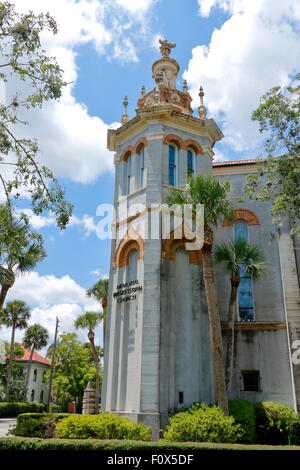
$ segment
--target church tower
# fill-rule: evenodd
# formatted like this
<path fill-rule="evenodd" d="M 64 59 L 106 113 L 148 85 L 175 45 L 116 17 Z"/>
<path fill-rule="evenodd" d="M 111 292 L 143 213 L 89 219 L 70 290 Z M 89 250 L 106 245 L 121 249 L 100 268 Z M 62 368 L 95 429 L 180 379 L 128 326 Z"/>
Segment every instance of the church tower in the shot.
<path fill-rule="evenodd" d="M 161 206 L 169 187 L 184 187 L 189 177 L 212 172 L 213 145 L 224 136 L 213 119 L 207 118 L 203 98 L 204 94 L 201 86 L 198 117 L 193 116 L 191 100 L 186 81 L 181 91 L 175 87 L 180 66 L 175 59 L 169 57 L 171 50 L 176 45 L 160 39 L 162 57 L 151 65 L 155 87 L 147 93 L 143 87 L 137 106 L 135 117 L 129 120 L 127 113 L 128 100 L 125 96 L 121 127 L 108 131 L 108 149 L 115 152 L 115 188 L 114 201 L 116 216 L 113 226 L 115 238 L 112 243 L 112 249 L 104 362 L 104 376 L 102 394 L 102 409 L 109 411 L 153 427 L 156 438 L 160 428 L 166 424 L 169 414 L 181 406 L 190 406 L 194 401 L 214 402 L 213 366 L 211 357 L 209 327 L 203 280 L 201 255 L 198 249 L 186 251 L 185 244 L 193 236 L 178 237 L 171 225 L 168 234 L 162 222 Z"/>

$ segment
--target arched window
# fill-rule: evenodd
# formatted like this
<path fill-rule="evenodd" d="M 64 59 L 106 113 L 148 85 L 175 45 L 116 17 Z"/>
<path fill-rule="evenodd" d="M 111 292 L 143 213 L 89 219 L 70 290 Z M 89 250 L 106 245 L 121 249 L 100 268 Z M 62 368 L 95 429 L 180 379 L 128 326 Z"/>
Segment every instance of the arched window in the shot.
<path fill-rule="evenodd" d="M 44 371 L 43 374 L 42 378 L 42 382 L 45 383 L 46 379 L 46 371 Z"/>
<path fill-rule="evenodd" d="M 252 279 L 247 273 L 244 267 L 241 265 L 240 272 L 240 282 L 238 290 L 238 305 L 239 321 L 254 321 L 254 307 L 253 294 Z M 248 226 L 246 222 L 242 221 L 239 221 L 234 224 L 234 236 L 235 240 L 243 239 L 248 241 Z"/>
<path fill-rule="evenodd" d="M 169 145 L 169 171 L 168 175 L 169 181 L 169 185 L 173 186 L 177 186 L 178 175 L 177 164 L 177 148 L 173 145 Z"/>
<path fill-rule="evenodd" d="M 190 149 L 188 149 L 187 152 L 187 174 L 188 178 L 194 178 L 195 164 L 194 152 Z"/>
<path fill-rule="evenodd" d="M 34 369 L 33 377 L 33 381 L 37 381 L 37 369 Z"/>
<path fill-rule="evenodd" d="M 34 401 L 35 396 L 35 392 L 34 389 L 32 389 L 31 394 L 31 401 Z"/>
<path fill-rule="evenodd" d="M 40 403 L 43 403 L 44 396 L 44 392 L 43 389 L 40 393 Z"/>
<path fill-rule="evenodd" d="M 139 161 L 139 186 L 140 188 L 144 187 L 145 183 L 144 179 L 145 174 L 144 176 L 144 147 L 142 144 L 140 151 L 138 155 Z"/>
<path fill-rule="evenodd" d="M 129 195 L 131 193 L 132 189 L 132 166 L 131 157 L 130 155 L 127 161 L 127 194 Z"/>

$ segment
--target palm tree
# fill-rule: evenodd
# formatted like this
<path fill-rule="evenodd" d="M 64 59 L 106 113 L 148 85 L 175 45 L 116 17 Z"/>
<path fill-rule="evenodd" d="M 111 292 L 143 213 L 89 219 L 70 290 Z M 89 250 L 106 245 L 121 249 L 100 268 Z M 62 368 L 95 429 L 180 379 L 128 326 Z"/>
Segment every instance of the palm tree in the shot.
<path fill-rule="evenodd" d="M 0 323 L 12 328 L 11 333 L 11 338 L 9 356 L 9 362 L 7 372 L 6 400 L 10 400 L 9 399 L 11 384 L 12 370 L 14 354 L 15 334 L 16 329 L 22 329 L 27 327 L 27 324 L 30 317 L 30 310 L 23 301 L 18 300 L 14 300 L 7 303 L 5 308 L 0 311 Z"/>
<path fill-rule="evenodd" d="M 198 204 L 204 204 L 204 240 L 202 248 L 203 268 L 203 275 L 206 292 L 210 330 L 212 353 L 214 364 L 215 381 L 216 401 L 224 413 L 228 415 L 228 399 L 226 390 L 223 359 L 223 348 L 221 326 L 217 297 L 215 278 L 212 255 L 212 249 L 214 238 L 214 229 L 217 225 L 220 219 L 224 217 L 229 221 L 233 221 L 233 214 L 231 198 L 231 186 L 229 182 L 222 183 L 211 175 L 199 175 L 194 178 L 190 179 L 188 184 L 183 189 L 177 188 L 171 188 L 168 193 L 165 201 L 170 205 L 182 205 L 191 204 L 194 214 Z"/>
<path fill-rule="evenodd" d="M 47 256 L 43 246 L 43 240 L 41 236 L 30 230 L 29 222 L 12 215 L 7 205 L 0 205 L 0 282 L 1 286 L 0 297 L 0 310 L 3 308 L 4 302 L 9 289 L 14 285 L 16 274 L 22 274 L 33 269 L 40 260 Z"/>
<path fill-rule="evenodd" d="M 27 387 L 28 385 L 31 368 L 33 353 L 39 350 L 47 345 L 49 335 L 47 329 L 38 324 L 34 324 L 27 329 L 24 336 L 23 343 L 24 347 L 30 349 L 30 354 L 25 381 Z"/>
<path fill-rule="evenodd" d="M 96 408 L 95 413 L 98 414 L 99 412 L 100 390 L 100 382 L 99 377 L 100 363 L 99 358 L 95 344 L 94 340 L 95 336 L 95 330 L 97 326 L 102 320 L 102 316 L 100 313 L 92 312 L 87 312 L 82 315 L 78 317 L 74 324 L 77 329 L 88 329 L 88 337 L 93 358 L 95 364 L 96 372 L 96 394 L 95 398 L 96 402 Z"/>
<path fill-rule="evenodd" d="M 234 335 L 235 319 L 237 308 L 237 294 L 240 281 L 241 270 L 248 276 L 254 280 L 258 280 L 262 276 L 265 271 L 265 265 L 263 262 L 263 255 L 259 248 L 251 244 L 246 240 L 241 238 L 233 242 L 227 244 L 225 243 L 215 246 L 213 252 L 214 259 L 217 264 L 221 265 L 224 270 L 230 274 L 231 288 L 228 311 L 228 324 L 227 347 L 225 366 L 225 379 L 227 392 L 230 391 L 233 369 L 234 345 Z"/>
<path fill-rule="evenodd" d="M 108 300 L 108 293 L 109 279 L 107 278 L 103 278 L 105 279 L 101 279 L 94 284 L 90 289 L 87 289 L 87 294 L 89 297 L 93 297 L 101 304 L 103 311 L 101 315 L 101 319 L 103 323 L 103 351 L 104 349 L 106 329 L 106 319 Z"/>

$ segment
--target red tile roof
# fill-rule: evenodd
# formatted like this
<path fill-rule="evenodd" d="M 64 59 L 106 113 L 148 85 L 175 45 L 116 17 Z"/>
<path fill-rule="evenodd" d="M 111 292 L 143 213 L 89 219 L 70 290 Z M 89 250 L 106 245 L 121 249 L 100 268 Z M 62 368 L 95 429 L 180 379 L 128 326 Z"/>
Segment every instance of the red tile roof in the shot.
<path fill-rule="evenodd" d="M 32 361 L 48 365 L 51 365 L 51 362 L 37 353 L 38 352 L 34 352 L 33 354 Z M 30 355 L 30 349 L 22 347 L 24 351 L 24 355 L 21 357 L 16 357 L 13 359 L 19 362 L 28 361 L 29 361 Z M 5 357 L 9 357 L 9 355 L 8 355 Z"/>
<path fill-rule="evenodd" d="M 262 162 L 266 160 L 265 158 L 256 158 L 252 159 L 237 160 L 223 161 L 217 161 L 213 162 L 213 167 L 216 166 L 238 165 L 241 164 L 254 164 L 258 162 Z"/>

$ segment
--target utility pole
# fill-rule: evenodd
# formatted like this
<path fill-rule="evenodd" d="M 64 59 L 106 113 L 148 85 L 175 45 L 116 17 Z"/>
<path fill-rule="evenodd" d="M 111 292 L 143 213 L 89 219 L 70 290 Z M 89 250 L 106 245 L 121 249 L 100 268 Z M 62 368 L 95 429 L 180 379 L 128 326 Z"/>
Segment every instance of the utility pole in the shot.
<path fill-rule="evenodd" d="M 53 348 L 51 364 L 50 378 L 49 383 L 49 390 L 47 408 L 48 413 L 50 411 L 50 407 L 52 388 L 53 375 L 54 369 L 55 355 L 57 343 L 57 339 L 59 320 L 57 316 L 56 319 L 56 325 L 54 341 Z"/>

